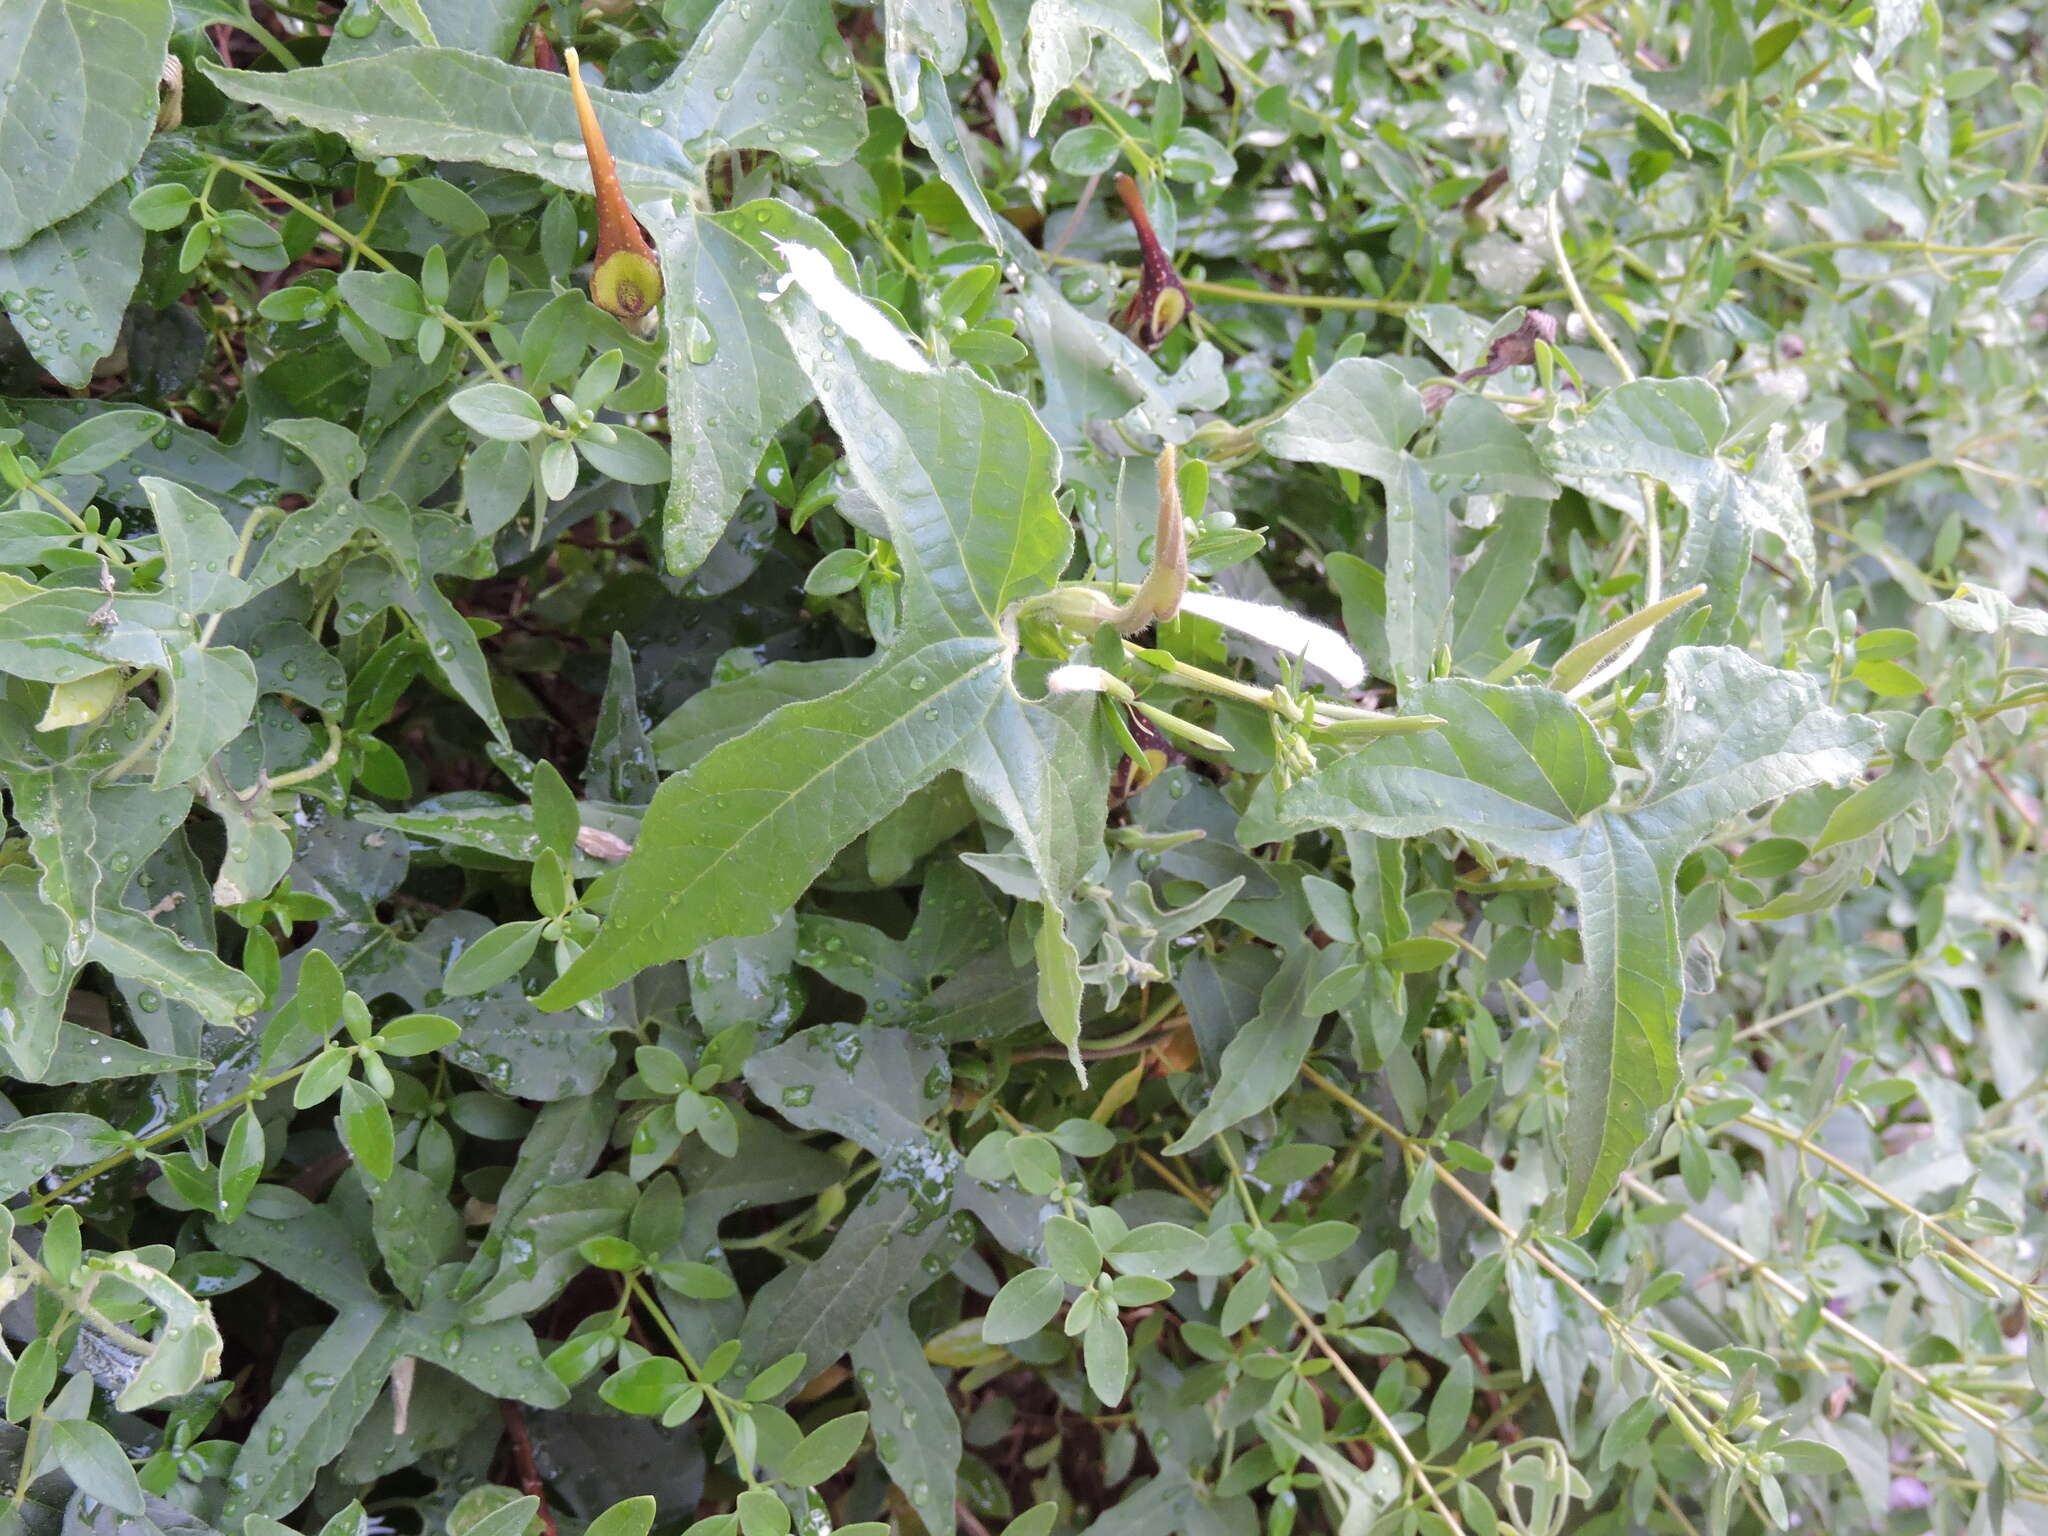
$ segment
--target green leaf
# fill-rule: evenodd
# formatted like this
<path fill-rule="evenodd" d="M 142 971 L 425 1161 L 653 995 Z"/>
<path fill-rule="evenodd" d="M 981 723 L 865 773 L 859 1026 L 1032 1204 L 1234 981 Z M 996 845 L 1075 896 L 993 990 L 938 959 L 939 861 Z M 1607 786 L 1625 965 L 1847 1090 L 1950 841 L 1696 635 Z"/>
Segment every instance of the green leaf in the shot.
<path fill-rule="evenodd" d="M 144 1495 L 130 1460 L 110 1432 L 87 1419 L 54 1420 L 47 1424 L 53 1457 L 83 1493 L 95 1501 L 127 1515 L 140 1517 L 144 1512 Z"/>
<path fill-rule="evenodd" d="M 1129 1342 L 1114 1307 L 1106 1305 L 1089 1322 L 1082 1335 L 1084 1369 L 1091 1389 L 1105 1406 L 1113 1407 L 1121 1401 L 1128 1386 L 1130 1373 Z"/>
<path fill-rule="evenodd" d="M 55 1050 L 41 1080 L 53 1083 L 86 1083 L 172 1072 L 191 1072 L 203 1065 L 196 1058 L 173 1055 L 139 1047 L 126 1041 L 66 1022 L 60 1031 Z"/>
<path fill-rule="evenodd" d="M 1443 1310 L 1441 1324 L 1446 1337 L 1464 1331 L 1484 1312 L 1499 1288 L 1507 1262 L 1501 1253 L 1490 1253 L 1476 1261 L 1459 1280 Z"/>
<path fill-rule="evenodd" d="M 607 684 L 592 736 L 585 772 L 586 792 L 593 798 L 631 805 L 643 805 L 651 796 L 657 781 L 654 750 L 641 714 L 632 654 L 620 634 L 612 635 Z"/>
<path fill-rule="evenodd" d="M 438 1266 L 454 1257 L 462 1248 L 462 1221 L 442 1190 L 418 1170 L 400 1163 L 372 1187 L 373 1234 L 386 1271 L 401 1293 L 416 1305 L 421 1299 L 428 1280 Z"/>
<path fill-rule="evenodd" d="M 1426 416 L 1420 396 L 1392 365 L 1374 359 L 1353 358 L 1339 361 L 1259 432 L 1261 446 L 1280 457 L 1335 465 L 1384 481 L 1397 475 L 1407 444 L 1423 426 Z"/>
<path fill-rule="evenodd" d="M 140 982 L 170 998 L 190 1006 L 211 1024 L 226 1028 L 263 1006 L 260 991 L 250 979 L 211 952 L 192 948 L 172 930 L 125 908 L 100 908 L 87 945 L 87 957 L 119 976 Z"/>
<path fill-rule="evenodd" d="M 961 1425 L 944 1382 L 928 1362 L 922 1344 L 910 1324 L 905 1306 L 888 1306 L 851 1349 L 852 1364 L 873 1424 L 878 1456 L 889 1475 L 929 1531 L 943 1531 L 952 1520 L 962 1449 Z"/>
<path fill-rule="evenodd" d="M 374 0 L 379 9 L 410 38 L 426 46 L 435 46 L 438 42 L 433 26 L 422 8 L 419 0 Z"/>
<path fill-rule="evenodd" d="M 1046 1501 L 1032 1507 L 1005 1526 L 1002 1536 L 1050 1536 L 1058 1520 L 1059 1506 L 1055 1501 Z"/>
<path fill-rule="evenodd" d="M 526 391 L 505 383 L 481 382 L 458 392 L 449 399 L 449 408 L 456 417 L 484 437 L 502 442 L 524 442 L 538 435 L 546 425 L 546 418 L 538 401 Z"/>
<path fill-rule="evenodd" d="M 341 1312 L 271 1395 L 236 1455 L 219 1521 L 227 1530 L 239 1529 L 245 1517 L 271 1510 L 296 1508 L 310 1492 L 318 1471 L 338 1456 L 381 1392 L 401 1351 L 402 1334 L 396 1314 L 374 1301 Z"/>
<path fill-rule="evenodd" d="M 950 1082 L 943 1051 L 902 1029 L 825 1025 L 799 1032 L 778 1046 L 751 1054 L 745 1065 L 746 1082 L 762 1101 L 797 1126 L 842 1135 L 880 1156 L 927 1142 L 926 1122 L 944 1106 Z"/>
<path fill-rule="evenodd" d="M 1552 48 L 1541 13 L 1506 12 L 1478 15 L 1439 4 L 1413 7 L 1414 15 L 1457 27 L 1522 60 L 1515 87 L 1507 102 L 1509 168 L 1518 199 L 1526 206 L 1539 205 L 1559 188 L 1578 151 L 1588 120 L 1587 94 L 1596 87 L 1621 95 L 1662 130 L 1668 139 L 1682 146 L 1665 115 L 1636 80 L 1605 33 L 1575 35 L 1569 53 Z"/>
<path fill-rule="evenodd" d="M 659 107 L 672 134 L 689 148 L 714 142 L 732 150 L 762 150 L 805 163 L 835 164 L 851 157 L 866 135 L 866 118 L 852 58 L 839 36 L 830 0 L 790 0 L 773 6 L 723 0 L 700 31 L 682 65 L 646 98 Z"/>
<path fill-rule="evenodd" d="M 411 618 L 425 637 L 430 657 L 450 689 L 484 721 L 500 742 L 506 740 L 506 727 L 492 687 L 489 669 L 476 634 L 424 566 L 414 576 L 403 573 L 386 560 L 366 557 L 351 561 L 345 570 L 342 593 L 344 606 L 365 609 L 396 608 Z"/>
<path fill-rule="evenodd" d="M 1469 1356 L 1460 1354 L 1432 1397 L 1426 1419 L 1425 1435 L 1429 1453 L 1433 1458 L 1442 1456 L 1463 1434 L 1473 1401 L 1475 1381 L 1474 1367 Z"/>
<path fill-rule="evenodd" d="M 342 274 L 337 281 L 337 290 L 352 312 L 378 334 L 394 339 L 408 340 L 417 333 L 420 322 L 425 316 L 425 304 L 418 282 L 403 273 L 357 269 Z"/>
<path fill-rule="evenodd" d="M 1632 477 L 1642 475 L 1661 482 L 1694 517 L 1709 517 L 1720 506 L 1729 506 L 1748 528 L 1778 537 L 1803 578 L 1811 580 L 1815 557 L 1813 528 L 1798 474 L 1775 444 L 1767 447 L 1753 469 L 1743 470 L 1722 454 L 1729 427 L 1727 409 L 1719 390 L 1703 379 L 1640 379 L 1606 392 L 1574 424 L 1549 439 L 1543 455 L 1548 467 L 1559 479 L 1608 504 L 1641 517 L 1641 493 Z"/>
<path fill-rule="evenodd" d="M 866 1412 L 855 1412 L 834 1418 L 807 1435 L 775 1465 L 777 1479 L 798 1487 L 812 1487 L 832 1477 L 850 1460 L 865 1438 L 869 1421 Z"/>
<path fill-rule="evenodd" d="M 158 111 L 157 82 L 171 32 L 171 7 L 166 0 L 16 0 L 0 12 L 0 58 L 11 61 L 11 81 L 0 101 L 0 251 L 18 247 L 40 228 L 78 213 L 131 169 L 151 134 Z"/>
<path fill-rule="evenodd" d="M 416 7 L 442 46 L 500 58 L 511 55 L 530 16 L 515 0 L 413 0 Z M 416 42 L 396 20 L 385 15 L 381 7 L 366 18 L 372 23 L 366 32 L 353 11 L 349 27 L 336 27 L 322 58 L 329 64 L 390 51 Z"/>
<path fill-rule="evenodd" d="M 1055 99 L 1088 68 L 1098 39 L 1117 50 L 1152 79 L 1164 81 L 1173 77 L 1163 46 L 1160 0 L 1033 0 L 1026 47 L 1033 98 L 1031 132 L 1036 135 Z"/>
<path fill-rule="evenodd" d="M 1999 282 L 1998 295 L 2000 302 L 2017 309 L 2024 309 L 2032 305 L 2048 287 L 2048 239 L 2033 239 L 2014 254 Z"/>
<path fill-rule="evenodd" d="M 1489 403 L 1477 402 L 1446 420 L 1442 458 L 1417 458 L 1406 446 L 1428 419 L 1421 396 L 1392 365 L 1374 359 L 1348 358 L 1338 362 L 1258 433 L 1261 446 L 1277 456 L 1332 465 L 1374 478 L 1381 483 L 1386 505 L 1385 639 L 1396 680 L 1409 684 L 1425 678 L 1454 613 L 1450 575 L 1451 495 L 1491 492 L 1514 495 L 1542 494 L 1547 483 L 1525 447 L 1509 448 L 1522 439 Z"/>
<path fill-rule="evenodd" d="M 390 1115 L 382 1098 L 358 1080 L 349 1077 L 340 1084 L 341 1106 L 339 1125 L 343 1139 L 355 1161 L 368 1178 L 375 1180 L 390 1178 L 393 1167 L 394 1134 Z"/>
<path fill-rule="evenodd" d="M 439 1050 L 454 1042 L 460 1035 L 459 1026 L 451 1019 L 436 1014 L 414 1013 L 391 1019 L 372 1036 L 370 1044 L 381 1054 L 402 1057 L 418 1056 Z"/>
<path fill-rule="evenodd" d="M 1102 1268 L 1102 1253 L 1089 1229 L 1071 1218 L 1061 1215 L 1048 1217 L 1042 1236 L 1047 1262 L 1054 1272 L 1066 1283 L 1084 1287 L 1093 1284 Z"/>
<path fill-rule="evenodd" d="M 210 1309 L 161 1271 L 130 1254 L 96 1254 L 88 1260 L 88 1269 L 114 1276 L 147 1300 L 159 1315 L 149 1354 L 114 1400 L 122 1412 L 134 1412 L 183 1395 L 219 1374 L 223 1341 Z"/>
<path fill-rule="evenodd" d="M 1010 1278 L 991 1300 L 983 1319 L 982 1336 L 990 1344 L 1007 1344 L 1027 1338 L 1043 1329 L 1059 1311 L 1065 1299 L 1065 1286 L 1058 1274 L 1048 1268 L 1032 1268 Z"/>
<path fill-rule="evenodd" d="M 648 1536 L 657 1512 L 657 1501 L 651 1495 L 638 1495 L 621 1500 L 607 1508 L 592 1521 L 586 1529 L 585 1536 Z"/>
<path fill-rule="evenodd" d="M 231 1222 L 242 1214 L 251 1193 L 260 1179 L 266 1158 L 265 1139 L 261 1123 L 252 1107 L 237 1118 L 222 1152 L 217 1172 L 220 1192 L 220 1217 Z"/>
<path fill-rule="evenodd" d="M 79 211 L 35 234 L 12 250 L 0 250 L 0 305 L 37 362 L 68 387 L 83 390 L 91 381 L 94 365 L 114 349 L 141 270 L 143 232 L 126 211 L 124 189 L 115 184 Z"/>
<path fill-rule="evenodd" d="M 575 796 L 552 763 L 543 760 L 535 765 L 530 794 L 535 831 L 543 848 L 552 850 L 564 863 L 573 856 L 577 834 L 580 828 L 580 814 Z"/>
<path fill-rule="evenodd" d="M 1169 1222 L 1153 1222 L 1134 1228 L 1107 1249 L 1106 1256 L 1111 1266 L 1122 1273 L 1165 1279 L 1180 1274 L 1196 1261 L 1205 1243 L 1199 1234 Z"/>
<path fill-rule="evenodd" d="M 157 756 L 152 782 L 160 789 L 196 779 L 216 756 L 246 730 L 259 698 L 254 664 L 244 652 L 228 646 L 206 647 L 180 640 L 166 645 L 164 673 L 170 684 L 171 727 Z"/>
<path fill-rule="evenodd" d="M 433 221 L 459 235 L 481 235 L 490 228 L 489 216 L 466 191 L 450 182 L 436 177 L 417 177 L 403 183 L 401 189 L 409 200 Z M 338 62 L 330 46 L 329 62 Z"/>
<path fill-rule="evenodd" d="M 624 1236 L 637 1191 L 625 1174 L 613 1172 L 576 1183 L 548 1185 L 534 1192 L 505 1229 L 504 1254 L 493 1276 L 466 1302 L 465 1317 L 470 1322 L 482 1323 L 522 1317 L 547 1304 L 585 1263 L 579 1247 L 593 1237 Z"/>
<path fill-rule="evenodd" d="M 1830 708 L 1818 684 L 1799 674 L 1775 671 L 1730 648 L 1673 650 L 1643 761 L 1651 776 L 1648 790 L 1631 805 L 1615 805 L 1613 763 L 1586 717 L 1550 690 L 1444 681 L 1412 691 L 1410 704 L 1446 719 L 1437 734 L 1382 739 L 1278 795 L 1262 784 L 1239 835 L 1250 846 L 1319 824 L 1406 838 L 1446 828 L 1503 854 L 1546 866 L 1576 892 L 1587 973 L 1568 1021 L 1566 1152 L 1570 1176 L 1569 1219 L 1575 1231 L 1589 1223 L 1677 1086 L 1677 1009 L 1682 996 L 1674 877 L 1681 860 L 1718 827 L 1762 803 L 1855 774 L 1877 743 L 1869 723 Z"/>
<path fill-rule="evenodd" d="M 653 90 L 637 96 L 591 87 L 593 105 L 628 197 L 645 200 L 690 194 L 712 149 L 760 150 L 827 163 L 849 157 L 866 132 L 859 90 L 826 0 L 794 0 L 779 5 L 721 4 L 676 72 Z M 469 161 L 530 175 L 587 195 L 592 187 L 566 79 L 454 48 L 407 48 L 279 74 L 204 68 L 228 96 L 342 135 L 374 154 L 425 155 L 441 161 Z"/>
<path fill-rule="evenodd" d="M 784 250 L 794 284 L 775 307 L 797 357 L 819 391 L 904 567 L 904 622 L 883 656 L 838 693 L 788 706 L 711 751 L 657 793 L 601 936 L 540 999 L 542 1007 L 565 1006 L 660 960 L 685 956 L 712 938 L 762 932 L 798 898 L 836 851 L 944 769 L 957 767 L 1018 841 L 1040 877 L 1048 907 L 1040 999 L 1056 1035 L 1071 1040 L 1078 1032 L 1078 959 L 1064 939 L 1061 909 L 1102 813 L 1102 798 L 1075 789 L 1104 775 L 1098 718 L 1084 701 L 1028 705 L 1009 684 L 1005 617 L 1014 602 L 1046 590 L 1065 565 L 1072 535 L 1053 498 L 1059 456 L 1027 404 L 961 369 L 933 370 L 884 315 L 851 291 L 826 256 L 794 245 Z"/>
<path fill-rule="evenodd" d="M 107 468 L 154 435 L 165 424 L 165 418 L 152 410 L 112 409 L 90 417 L 64 433 L 43 460 L 44 474 L 92 474 Z"/>
<path fill-rule="evenodd" d="M 543 919 L 500 925 L 461 949 L 447 969 L 443 982 L 443 990 L 449 997 L 468 996 L 495 987 L 521 970 L 536 950 L 545 924 Z"/>
<path fill-rule="evenodd" d="M 1464 673 L 1483 676 L 1505 660 L 1509 652 L 1509 626 L 1532 585 L 1544 553 L 1549 520 L 1547 504 L 1537 500 L 1513 497 L 1505 499 L 1495 524 L 1476 557 L 1456 581 L 1452 595 L 1452 644 L 1455 665 Z"/>
<path fill-rule="evenodd" d="M 66 919 L 68 931 L 62 958 L 67 965 L 82 963 L 94 932 L 101 868 L 95 853 L 95 821 L 90 810 L 91 774 L 70 764 L 33 768 L 9 763 L 7 779 L 13 817 L 27 834 L 29 850 L 42 872 L 39 887 L 43 901 Z"/>
<path fill-rule="evenodd" d="M 820 1371 L 849 1351 L 890 1305 L 916 1297 L 936 1279 L 925 1264 L 949 1242 L 946 1193 L 912 1188 L 885 1169 L 882 1178 L 845 1220 L 819 1260 L 800 1270 L 791 1270 L 759 1289 L 751 1300 L 741 1334 L 742 1358 L 757 1365 L 801 1352 L 810 1371 Z"/>
<path fill-rule="evenodd" d="M 822 700 L 787 705 L 660 786 L 623 873 L 611 916 L 598 939 L 538 1000 L 542 1008 L 561 1007 L 618 983 L 650 964 L 686 956 L 713 938 L 763 932 L 796 900 L 839 850 L 917 787 L 956 762 L 964 739 L 982 725 L 1006 684 L 1001 643 L 956 637 L 886 660 Z"/>
<path fill-rule="evenodd" d="M 1911 764 L 1897 766 L 1878 779 L 1859 788 L 1833 808 L 1820 833 L 1808 851 L 1814 853 L 1874 833 L 1912 806 L 1923 792 L 1928 776 L 1925 770 Z"/>
<path fill-rule="evenodd" d="M 534 176 L 587 195 L 592 187 L 566 78 L 452 48 L 407 47 L 378 55 L 285 72 L 229 70 L 202 63 L 204 75 L 232 99 L 264 107 L 282 117 L 346 137 L 372 155 L 423 155 L 439 161 L 473 162 Z M 655 198 L 687 193 L 696 185 L 699 169 L 670 121 L 644 124 L 640 110 L 654 100 L 591 87 L 593 105 L 628 197 Z"/>
<path fill-rule="evenodd" d="M 1046 590 L 1064 569 L 1072 544 L 1071 529 L 1054 501 L 1060 466 L 1059 452 L 1025 399 L 990 386 L 964 369 L 935 370 L 887 317 L 850 291 L 827 257 L 801 248 L 786 253 L 794 285 L 774 310 L 846 446 L 854 477 L 873 499 L 905 569 L 905 632 L 996 636 L 1012 603 Z M 845 334 L 856 323 L 861 336 Z"/>
<path fill-rule="evenodd" d="M 1260 994 L 1258 1013 L 1233 1036 L 1216 1065 L 1216 1086 L 1186 1130 L 1165 1149 L 1173 1156 L 1189 1152 L 1220 1132 L 1267 1108 L 1293 1084 L 1315 1038 L 1322 1016 L 1308 1011 L 1308 999 L 1324 973 L 1313 945 L 1298 945 Z"/>

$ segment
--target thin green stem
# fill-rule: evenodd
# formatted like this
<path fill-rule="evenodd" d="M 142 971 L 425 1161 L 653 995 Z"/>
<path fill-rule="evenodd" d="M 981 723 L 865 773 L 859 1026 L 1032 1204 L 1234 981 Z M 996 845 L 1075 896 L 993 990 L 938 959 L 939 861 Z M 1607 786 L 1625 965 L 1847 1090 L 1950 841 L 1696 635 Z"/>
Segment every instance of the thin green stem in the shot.
<path fill-rule="evenodd" d="M 151 723 L 131 749 L 116 762 L 96 776 L 96 783 L 107 784 L 114 783 L 131 771 L 152 751 L 168 730 L 172 722 L 172 710 L 166 706 L 154 716 Z M 135 683 L 142 681 L 139 675 Z"/>
<path fill-rule="evenodd" d="M 238 794 L 238 798 L 245 801 L 253 800 L 257 795 L 311 781 L 321 777 L 338 763 L 343 743 L 343 734 L 335 722 L 322 717 L 328 738 L 327 745 L 319 757 L 303 767 L 272 778 L 260 774 L 256 785 L 246 792 Z"/>
<path fill-rule="evenodd" d="M 273 60 L 286 70 L 297 68 L 300 62 L 279 40 L 256 20 L 245 0 L 240 19 L 229 19 L 227 24 L 255 40 Z"/>
<path fill-rule="evenodd" d="M 1559 197 L 1554 193 L 1547 204 L 1546 230 L 1552 254 L 1574 309 L 1585 326 L 1589 336 L 1607 356 L 1624 382 L 1633 382 L 1636 377 L 1635 371 L 1596 318 L 1582 289 L 1564 245 Z"/>
<path fill-rule="evenodd" d="M 1294 293 L 1212 281 L 1183 276 L 1182 283 L 1191 295 L 1256 305 L 1260 304 L 1303 309 L 1380 313 L 1394 315 L 1405 314 L 1419 306 L 1412 302 L 1339 295 Z M 1093 268 L 1107 271 L 1121 281 L 1140 275 L 1137 268 L 1076 257 L 1050 254 L 1045 258 L 1049 264 Z"/>
<path fill-rule="evenodd" d="M 1903 962 L 1828 992 L 1755 1022 L 1736 1032 L 1733 1038 L 1738 1043 L 1757 1038 L 1786 1023 L 1841 1000 L 1858 995 L 1894 979 L 1915 974 L 1923 962 L 1917 959 Z"/>
<path fill-rule="evenodd" d="M 641 1303 L 643 1311 L 649 1316 L 692 1378 L 702 1390 L 733 1452 L 736 1466 L 745 1482 L 751 1487 L 758 1483 L 752 1464 L 741 1464 L 735 1428 L 723 1396 L 713 1383 L 704 1381 L 700 1367 L 656 1298 L 648 1292 L 637 1275 L 629 1275 L 626 1283 L 629 1293 Z"/>
<path fill-rule="evenodd" d="M 207 1109 L 196 1111 L 144 1137 L 138 1138 L 119 1152 L 104 1158 L 51 1190 L 38 1195 L 35 1203 L 23 1213 L 23 1220 L 40 1221 L 46 1217 L 51 1203 L 62 1199 L 105 1173 L 130 1161 L 158 1144 L 177 1138 L 193 1129 L 263 1098 L 272 1090 L 299 1077 L 318 1059 L 318 1055 L 281 1073 L 254 1080 L 239 1093 Z"/>

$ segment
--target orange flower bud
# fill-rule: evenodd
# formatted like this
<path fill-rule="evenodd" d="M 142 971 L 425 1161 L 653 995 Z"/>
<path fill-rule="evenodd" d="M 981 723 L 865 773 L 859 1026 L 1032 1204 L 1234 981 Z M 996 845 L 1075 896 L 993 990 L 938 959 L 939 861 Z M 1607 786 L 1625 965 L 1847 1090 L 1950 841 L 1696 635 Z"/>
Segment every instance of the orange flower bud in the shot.
<path fill-rule="evenodd" d="M 597 243 L 590 282 L 592 301 L 643 336 L 653 334 L 656 308 L 663 294 L 663 282 L 656 256 L 623 194 L 612 158 L 580 75 L 577 50 L 570 48 L 563 54 L 593 182 L 598 216 Z"/>

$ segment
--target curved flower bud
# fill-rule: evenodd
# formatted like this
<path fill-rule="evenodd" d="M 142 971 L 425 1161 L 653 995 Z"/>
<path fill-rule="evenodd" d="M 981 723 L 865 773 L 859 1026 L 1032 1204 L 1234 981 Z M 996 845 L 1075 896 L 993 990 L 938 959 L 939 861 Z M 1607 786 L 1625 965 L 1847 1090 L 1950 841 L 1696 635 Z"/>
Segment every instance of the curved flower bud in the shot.
<path fill-rule="evenodd" d="M 1140 287 L 1122 319 L 1125 328 L 1142 347 L 1152 351 L 1185 317 L 1192 307 L 1185 287 L 1172 262 L 1156 236 L 1137 184 L 1129 175 L 1120 173 L 1116 179 L 1117 190 L 1133 223 L 1141 254 Z"/>
<path fill-rule="evenodd" d="M 616 168 L 582 80 L 577 49 L 565 49 L 564 59 L 593 182 L 598 217 L 597 242 L 590 282 L 591 297 L 598 306 L 644 336 L 653 334 L 656 308 L 663 294 L 663 281 L 654 250 L 637 222 L 619 184 Z"/>

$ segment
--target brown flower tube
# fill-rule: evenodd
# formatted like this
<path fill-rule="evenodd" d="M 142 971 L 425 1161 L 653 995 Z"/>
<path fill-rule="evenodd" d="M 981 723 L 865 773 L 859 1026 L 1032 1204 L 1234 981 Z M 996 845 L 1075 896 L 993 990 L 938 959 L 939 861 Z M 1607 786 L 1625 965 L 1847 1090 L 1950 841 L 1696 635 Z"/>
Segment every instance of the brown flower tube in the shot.
<path fill-rule="evenodd" d="M 656 308 L 663 294 L 663 282 L 655 254 L 624 196 L 612 157 L 581 78 L 577 49 L 567 48 L 563 55 L 593 182 L 597 211 L 597 242 L 590 283 L 592 301 L 644 337 L 653 333 Z"/>
<path fill-rule="evenodd" d="M 1118 173 L 1115 186 L 1132 221 L 1141 251 L 1140 289 L 1123 316 L 1123 327 L 1148 351 L 1156 348 L 1187 315 L 1192 304 L 1171 259 L 1157 238 L 1136 183 L 1128 174 Z"/>

